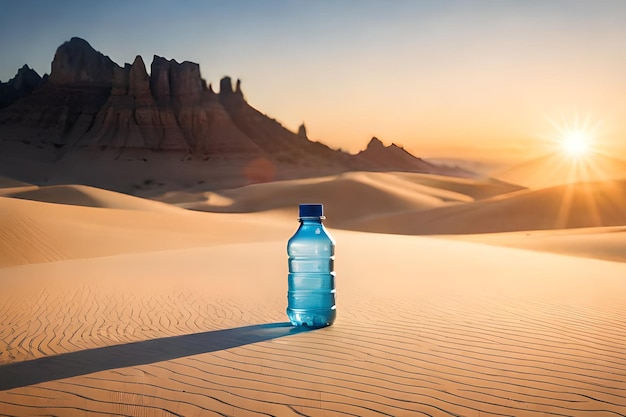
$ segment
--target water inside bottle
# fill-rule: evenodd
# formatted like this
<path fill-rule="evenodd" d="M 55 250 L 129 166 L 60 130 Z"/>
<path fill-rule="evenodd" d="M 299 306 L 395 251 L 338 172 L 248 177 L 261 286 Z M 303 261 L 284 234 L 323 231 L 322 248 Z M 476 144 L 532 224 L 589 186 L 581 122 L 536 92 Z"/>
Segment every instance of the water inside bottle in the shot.
<path fill-rule="evenodd" d="M 321 224 L 321 217 L 302 218 L 300 227 L 288 243 L 287 250 L 289 256 L 288 295 L 288 303 L 287 314 L 292 324 L 297 326 L 320 327 L 332 324 L 336 318 L 334 256 L 335 244 L 332 238 Z"/>

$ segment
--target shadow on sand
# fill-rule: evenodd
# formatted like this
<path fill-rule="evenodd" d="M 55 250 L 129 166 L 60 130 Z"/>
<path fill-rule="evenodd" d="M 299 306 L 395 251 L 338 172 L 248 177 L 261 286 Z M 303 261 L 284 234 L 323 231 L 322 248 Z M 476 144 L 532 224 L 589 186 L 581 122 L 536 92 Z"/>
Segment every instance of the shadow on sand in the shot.
<path fill-rule="evenodd" d="M 169 337 L 84 350 L 4 365 L 0 366 L 0 390 L 6 390 L 106 370 L 142 365 L 227 349 L 282 337 L 307 331 L 307 328 L 292 327 L 289 323 L 270 323 L 178 336 Z"/>

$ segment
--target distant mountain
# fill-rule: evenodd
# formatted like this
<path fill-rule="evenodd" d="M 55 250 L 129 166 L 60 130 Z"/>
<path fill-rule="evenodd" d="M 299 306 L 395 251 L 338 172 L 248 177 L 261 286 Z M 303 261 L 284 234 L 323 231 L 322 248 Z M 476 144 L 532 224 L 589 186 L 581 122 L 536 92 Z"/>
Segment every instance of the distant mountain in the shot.
<path fill-rule="evenodd" d="M 377 138 L 373 137 L 368 144 L 365 150 L 360 152 L 356 155 L 359 159 L 367 163 L 377 170 L 391 170 L 415 172 L 427 172 L 432 173 L 438 170 L 442 170 L 443 166 L 436 165 L 415 157 L 402 148 L 394 144 L 387 147 Z"/>
<path fill-rule="evenodd" d="M 457 176 L 471 176 L 472 172 L 456 167 L 442 166 L 427 162 L 394 145 L 386 147 L 375 137 L 363 152 L 352 155 L 308 139 L 304 125 L 295 133 L 249 105 L 244 97 L 239 79 L 234 86 L 230 77 L 221 79 L 218 93 L 201 77 L 199 65 L 188 61 L 181 63 L 154 55 L 149 76 L 141 56 L 137 56 L 133 63 L 121 67 L 81 38 L 73 38 L 58 48 L 52 62 L 50 76 L 41 77 L 25 65 L 10 82 L 0 84 L 0 157 L 44 162 L 47 179 L 55 176 L 55 168 L 63 165 L 63 160 L 75 160 L 80 153 L 84 158 L 101 159 L 94 152 L 101 151 L 108 155 L 132 155 L 133 159 L 146 161 L 157 153 L 171 154 L 173 158 L 203 160 L 208 170 L 215 159 L 253 162 L 254 173 L 241 178 L 241 183 L 262 181 L 274 178 L 301 177 L 317 171 L 324 174 L 355 170 L 395 170 Z M 67 162 L 63 176 L 66 180 L 83 178 Z M 196 175 L 185 169 L 187 180 L 198 179 L 206 181 L 206 168 Z M 23 176 L 18 165 L 10 172 L 0 174 Z M 106 164 L 100 163 L 99 168 L 106 175 Z M 25 180 L 37 179 L 35 173 Z M 260 172 L 271 168 L 271 174 Z M 218 169 L 211 176 L 219 176 Z"/>

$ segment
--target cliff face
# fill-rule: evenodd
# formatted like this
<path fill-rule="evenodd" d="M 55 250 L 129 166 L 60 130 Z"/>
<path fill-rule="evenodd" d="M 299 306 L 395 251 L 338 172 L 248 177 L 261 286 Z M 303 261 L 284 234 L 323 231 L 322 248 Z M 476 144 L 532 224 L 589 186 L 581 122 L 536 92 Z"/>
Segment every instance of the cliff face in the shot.
<path fill-rule="evenodd" d="M 0 126 L 7 136 L 20 140 L 30 141 L 37 137 L 42 137 L 59 147 L 134 148 L 156 150 L 173 150 L 205 155 L 227 152 L 246 154 L 263 153 L 258 147 L 235 126 L 217 96 L 200 76 L 199 65 L 189 62 L 180 63 L 154 55 L 149 77 L 143 59 L 138 55 L 133 63 L 122 68 L 81 39 L 74 38 L 57 48 L 49 78 L 39 90 L 0 113 Z"/>
<path fill-rule="evenodd" d="M 181 63 L 154 55 L 149 76 L 143 59 L 138 55 L 132 63 L 121 67 L 80 38 L 73 38 L 58 48 L 54 57 L 50 76 L 42 78 L 27 67 L 22 68 L 12 81 L 0 84 L 0 142 L 13 141 L 51 145 L 63 155 L 77 149 L 155 151 L 175 151 L 205 159 L 215 156 L 270 161 L 274 167 L 280 164 L 336 172 L 358 169 L 428 171 L 436 171 L 437 167 L 420 160 L 394 145 L 385 148 L 381 143 L 371 143 L 367 150 L 358 155 L 352 155 L 309 140 L 304 127 L 296 134 L 248 104 L 241 89 L 241 83 L 238 79 L 234 87 L 231 78 L 223 77 L 218 94 L 201 77 L 199 64 L 185 61 Z"/>

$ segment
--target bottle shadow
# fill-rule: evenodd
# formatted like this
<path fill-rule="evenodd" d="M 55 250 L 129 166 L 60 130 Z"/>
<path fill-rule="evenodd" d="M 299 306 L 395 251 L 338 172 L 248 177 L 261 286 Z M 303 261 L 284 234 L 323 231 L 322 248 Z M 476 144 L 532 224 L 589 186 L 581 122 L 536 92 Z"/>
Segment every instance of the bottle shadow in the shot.
<path fill-rule="evenodd" d="M 227 349 L 309 331 L 307 327 L 294 327 L 289 323 L 268 323 L 207 332 L 161 338 L 72 352 L 4 365 L 0 365 L 0 391 L 27 386 L 39 383 L 83 375 L 100 371 L 142 365 Z"/>

